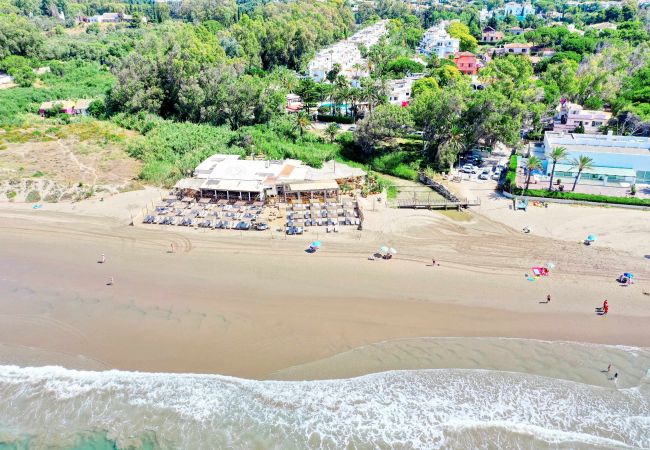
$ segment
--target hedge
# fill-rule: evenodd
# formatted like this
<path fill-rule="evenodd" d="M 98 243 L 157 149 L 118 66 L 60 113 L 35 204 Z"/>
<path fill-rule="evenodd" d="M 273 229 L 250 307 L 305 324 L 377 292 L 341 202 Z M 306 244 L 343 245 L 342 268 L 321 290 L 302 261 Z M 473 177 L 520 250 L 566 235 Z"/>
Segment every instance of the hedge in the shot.
<path fill-rule="evenodd" d="M 512 155 L 509 162 L 508 170 L 505 183 L 503 187 L 507 192 L 511 192 L 516 189 L 516 176 L 518 164 L 518 155 Z"/>
<path fill-rule="evenodd" d="M 354 118 L 346 116 L 318 114 L 317 117 L 318 120 L 324 122 L 334 122 L 344 124 L 353 124 L 354 122 Z"/>
<path fill-rule="evenodd" d="M 650 207 L 650 199 L 642 199 L 634 197 L 619 197 L 594 194 L 588 194 L 572 192 L 559 191 L 537 190 L 530 189 L 525 192 L 525 196 L 573 200 L 580 201 L 586 201 L 598 203 L 604 203 L 630 205 L 642 206 L 646 206 Z M 511 191 L 512 194 L 519 195 L 523 195 L 524 188 L 516 188 Z"/>

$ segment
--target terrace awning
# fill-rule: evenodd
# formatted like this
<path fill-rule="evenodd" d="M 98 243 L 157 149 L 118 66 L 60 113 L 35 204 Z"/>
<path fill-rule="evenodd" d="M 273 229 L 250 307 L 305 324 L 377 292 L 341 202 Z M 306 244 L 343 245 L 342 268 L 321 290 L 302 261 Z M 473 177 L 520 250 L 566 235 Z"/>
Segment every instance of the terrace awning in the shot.
<path fill-rule="evenodd" d="M 629 168 L 623 168 L 600 166 L 594 166 L 594 167 L 583 170 L 581 174 L 587 174 L 608 176 L 629 177 L 636 177 L 636 170 Z M 565 172 L 577 174 L 578 168 L 569 164 L 561 164 L 557 163 L 555 170 L 558 172 Z"/>
<path fill-rule="evenodd" d="M 333 180 L 329 181 L 307 182 L 290 183 L 286 185 L 288 191 L 293 192 L 325 191 L 328 190 L 340 190 L 339 186 L 337 182 Z"/>

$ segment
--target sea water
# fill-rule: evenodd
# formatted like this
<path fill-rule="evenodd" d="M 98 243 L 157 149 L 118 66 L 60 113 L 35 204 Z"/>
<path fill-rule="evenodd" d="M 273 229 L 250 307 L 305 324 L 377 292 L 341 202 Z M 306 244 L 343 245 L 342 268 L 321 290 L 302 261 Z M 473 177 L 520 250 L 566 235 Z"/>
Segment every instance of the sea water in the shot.
<path fill-rule="evenodd" d="M 460 449 L 491 448 L 508 449 L 583 449 L 650 448 L 650 381 L 647 367 L 636 371 L 642 375 L 622 388 L 613 383 L 598 385 L 528 373 L 475 369 L 429 369 L 389 371 L 347 379 L 311 381 L 259 381 L 212 375 L 142 373 L 118 371 L 95 372 L 70 370 L 58 367 L 23 368 L 15 366 L 0 366 L 0 450 L 11 449 L 222 449 Z M 624 349 L 636 359 L 646 361 L 639 354 L 648 350 Z"/>

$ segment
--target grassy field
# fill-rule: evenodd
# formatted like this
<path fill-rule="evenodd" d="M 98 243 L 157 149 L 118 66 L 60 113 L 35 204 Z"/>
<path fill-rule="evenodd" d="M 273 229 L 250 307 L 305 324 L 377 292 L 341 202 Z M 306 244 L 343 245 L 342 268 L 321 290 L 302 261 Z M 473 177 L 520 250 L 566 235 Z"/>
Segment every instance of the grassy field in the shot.
<path fill-rule="evenodd" d="M 18 127 L 8 127 L 0 137 L 0 198 L 17 201 L 55 201 L 82 198 L 98 191 L 113 192 L 137 188 L 139 184 L 134 181 L 140 171 L 141 163 L 126 153 L 127 142 L 137 134 L 121 128 L 114 124 L 89 118 L 78 118 L 69 123 L 61 123 L 54 119 L 44 119 L 34 116 L 26 118 L 29 125 Z"/>

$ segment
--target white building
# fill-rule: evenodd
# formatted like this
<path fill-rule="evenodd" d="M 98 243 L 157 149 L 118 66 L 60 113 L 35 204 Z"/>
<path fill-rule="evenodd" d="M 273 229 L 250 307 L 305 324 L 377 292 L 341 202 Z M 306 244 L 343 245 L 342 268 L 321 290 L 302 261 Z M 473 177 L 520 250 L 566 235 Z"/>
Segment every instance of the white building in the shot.
<path fill-rule="evenodd" d="M 518 17 L 524 18 L 529 15 L 535 15 L 535 8 L 529 3 L 523 3 L 509 2 L 505 4 L 504 13 L 506 16 L 511 15 Z"/>
<path fill-rule="evenodd" d="M 419 52 L 426 55 L 436 54 L 440 58 L 445 58 L 458 52 L 459 50 L 460 43 L 459 39 L 453 38 L 448 34 L 445 28 L 446 23 L 442 23 L 428 29 L 425 33 L 419 45 Z"/>
<path fill-rule="evenodd" d="M 215 154 L 208 158 L 195 168 L 194 177 L 181 180 L 176 185 L 176 189 L 197 191 L 201 193 L 201 197 L 232 199 L 248 201 L 263 200 L 270 196 L 274 197 L 286 195 L 295 196 L 299 199 L 303 197 L 321 193 L 327 196 L 337 195 L 340 189 L 339 185 L 351 180 L 363 178 L 367 174 L 362 170 L 332 161 L 324 163 L 322 168 L 318 169 L 305 165 L 301 160 L 242 160 L 239 155 Z"/>
<path fill-rule="evenodd" d="M 581 134 L 547 131 L 544 138 L 544 150 L 547 157 L 554 148 L 563 147 L 567 150 L 567 158 L 556 163 L 555 174 L 557 178 L 573 180 L 577 175 L 577 169 L 572 161 L 581 156 L 586 156 L 592 159 L 592 168 L 584 170 L 580 179 L 582 184 L 609 184 L 624 183 L 628 186 L 635 183 L 650 183 L 650 138 L 645 137 Z M 545 171 L 549 176 L 553 165 L 549 160 Z"/>
<path fill-rule="evenodd" d="M 423 77 L 423 74 L 414 74 L 405 78 L 390 81 L 388 85 L 388 91 L 389 103 L 400 106 L 408 106 L 412 96 L 412 89 L 414 82 Z"/>
<path fill-rule="evenodd" d="M 602 126 L 606 125 L 613 115 L 609 112 L 584 109 L 581 105 L 568 102 L 564 102 L 557 107 L 553 125 L 553 131 L 572 132 L 577 128 L 582 125 L 586 134 L 597 134 Z"/>
<path fill-rule="evenodd" d="M 340 66 L 342 74 L 350 81 L 353 86 L 359 87 L 361 78 L 369 75 L 366 60 L 363 58 L 359 49 L 359 44 L 369 48 L 377 44 L 381 38 L 387 33 L 387 20 L 383 20 L 361 30 L 348 39 L 336 43 L 319 51 L 313 59 L 308 63 L 308 76 L 318 83 L 325 79 L 328 72 L 337 64 Z"/>

